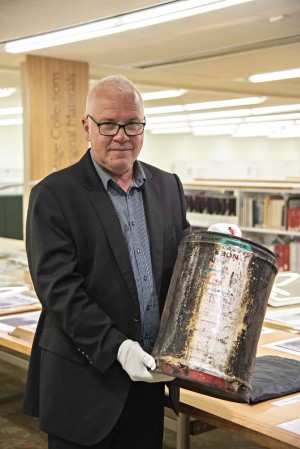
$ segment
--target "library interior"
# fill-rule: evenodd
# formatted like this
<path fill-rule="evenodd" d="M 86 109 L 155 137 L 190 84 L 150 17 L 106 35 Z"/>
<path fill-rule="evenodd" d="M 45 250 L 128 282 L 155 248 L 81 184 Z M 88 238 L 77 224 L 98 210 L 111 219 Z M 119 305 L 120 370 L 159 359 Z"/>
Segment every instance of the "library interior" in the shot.
<path fill-rule="evenodd" d="M 26 248 L 26 221 L 31 190 L 46 177 L 79 162 L 90 146 L 82 131 L 88 92 L 105 76 L 122 75 L 132 81 L 141 94 L 145 117 L 143 148 L 138 158 L 142 166 L 153 166 L 180 178 L 190 232 L 180 242 L 161 317 L 159 333 L 152 354 L 159 370 L 174 377 L 174 384 L 180 392 L 176 410 L 166 387 L 164 410 L 163 449 L 300 449 L 300 49 L 300 0 L 133 0 L 129 1 L 91 0 L 86 4 L 72 0 L 25 0 L 14 2 L 0 1 L 0 380 L 0 449 L 47 449 L 47 435 L 39 430 L 39 420 L 24 414 L 22 407 L 34 336 L 45 307 L 40 301 L 30 273 Z M 126 140 L 134 140 L 140 136 L 127 134 Z M 119 132 L 126 134 L 124 126 Z"/>

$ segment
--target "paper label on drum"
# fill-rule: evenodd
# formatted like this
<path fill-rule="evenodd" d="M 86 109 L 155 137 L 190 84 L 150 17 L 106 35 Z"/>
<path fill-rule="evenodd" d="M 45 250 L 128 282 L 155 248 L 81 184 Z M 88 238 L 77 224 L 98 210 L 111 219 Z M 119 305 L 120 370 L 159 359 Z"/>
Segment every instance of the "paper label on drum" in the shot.
<path fill-rule="evenodd" d="M 188 363 L 191 368 L 198 369 L 217 374 L 221 374 L 228 371 L 228 358 L 234 348 L 235 343 L 238 337 L 245 328 L 245 324 L 243 318 L 246 312 L 244 303 L 245 291 L 248 287 L 247 270 L 253 254 L 241 248 L 235 247 L 224 248 L 220 245 L 220 249 L 215 251 L 215 256 L 206 271 L 202 291 L 198 294 L 202 296 L 198 302 L 198 310 L 196 310 L 190 323 L 192 327 L 192 337 L 189 348 Z"/>

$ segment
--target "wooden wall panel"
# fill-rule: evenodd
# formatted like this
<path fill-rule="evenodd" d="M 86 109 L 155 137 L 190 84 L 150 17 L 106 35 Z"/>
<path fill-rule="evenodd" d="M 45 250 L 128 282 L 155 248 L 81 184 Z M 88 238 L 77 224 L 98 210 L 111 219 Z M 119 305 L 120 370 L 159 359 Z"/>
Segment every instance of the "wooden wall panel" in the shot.
<path fill-rule="evenodd" d="M 27 182 L 36 181 L 41 179 L 50 173 L 65 167 L 77 161 L 87 148 L 87 143 L 84 138 L 81 123 L 81 119 L 85 112 L 85 103 L 88 90 L 88 64 L 79 62 L 27 55 L 23 70 L 24 110 L 24 119 L 25 153 L 24 157 L 25 167 L 25 178 Z"/>

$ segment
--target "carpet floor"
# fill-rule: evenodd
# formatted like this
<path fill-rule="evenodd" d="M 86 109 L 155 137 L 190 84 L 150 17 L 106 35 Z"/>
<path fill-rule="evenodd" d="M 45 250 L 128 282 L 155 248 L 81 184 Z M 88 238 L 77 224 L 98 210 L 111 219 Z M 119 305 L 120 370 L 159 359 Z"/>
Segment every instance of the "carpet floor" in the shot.
<path fill-rule="evenodd" d="M 47 440 L 46 435 L 39 431 L 37 419 L 24 415 L 21 411 L 24 386 L 26 375 L 25 369 L 17 367 L 0 360 L 0 449 L 47 449 Z M 214 429 L 204 433 L 190 436 L 190 449 L 262 449 L 261 447 L 253 443 L 218 429 Z M 164 449 L 176 449 L 176 433 L 166 428 L 164 434 Z"/>

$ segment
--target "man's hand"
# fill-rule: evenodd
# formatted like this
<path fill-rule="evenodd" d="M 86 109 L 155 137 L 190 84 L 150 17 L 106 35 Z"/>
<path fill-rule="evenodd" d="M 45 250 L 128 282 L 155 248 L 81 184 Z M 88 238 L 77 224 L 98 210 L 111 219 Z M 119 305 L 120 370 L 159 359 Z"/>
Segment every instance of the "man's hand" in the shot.
<path fill-rule="evenodd" d="M 156 364 L 154 358 L 149 354 L 142 349 L 138 342 L 133 341 L 129 339 L 123 342 L 120 346 L 118 352 L 117 359 L 121 364 L 123 368 L 128 374 L 133 381 L 140 381 L 153 383 L 154 382 L 167 382 L 172 381 L 174 377 L 158 373 L 151 372 L 156 368 Z"/>

